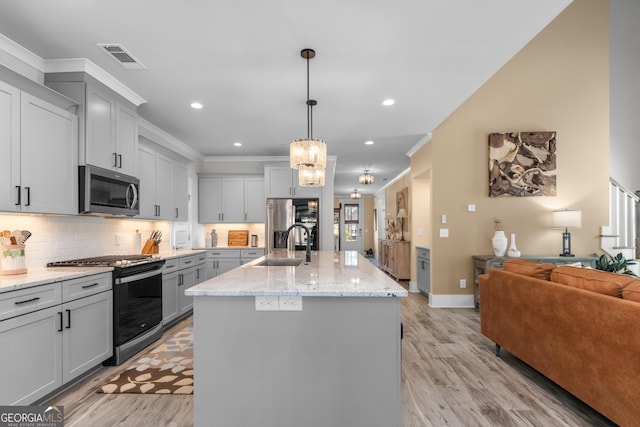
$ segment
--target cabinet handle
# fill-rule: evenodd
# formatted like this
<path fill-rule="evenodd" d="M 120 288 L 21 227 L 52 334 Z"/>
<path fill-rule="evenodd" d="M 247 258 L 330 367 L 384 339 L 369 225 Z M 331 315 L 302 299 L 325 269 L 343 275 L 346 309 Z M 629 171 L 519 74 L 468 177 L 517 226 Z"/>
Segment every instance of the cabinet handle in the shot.
<path fill-rule="evenodd" d="M 113 154 L 113 167 L 117 167 L 117 154 L 115 151 Z"/>
<path fill-rule="evenodd" d="M 183 274 L 179 274 L 179 286 L 183 285 L 184 283 L 184 276 Z"/>
<path fill-rule="evenodd" d="M 189 260 L 184 262 L 186 263 L 184 264 L 189 264 L 193 262 L 193 260 Z"/>
<path fill-rule="evenodd" d="M 244 216 L 244 220 L 247 221 L 247 213 L 245 213 Z"/>
<path fill-rule="evenodd" d="M 175 218 L 178 218 L 179 216 L 179 209 L 177 208 L 175 208 Z"/>
<path fill-rule="evenodd" d="M 82 289 L 86 289 L 94 287 L 99 285 L 99 283 L 94 283 L 89 285 L 84 285 L 83 284 Z"/>
<path fill-rule="evenodd" d="M 122 168 L 122 155 L 120 154 L 118 154 L 118 168 Z"/>
<path fill-rule="evenodd" d="M 18 206 L 21 204 L 21 187 L 19 186 L 15 186 L 15 187 L 17 190 L 17 203 L 16 201 L 15 205 Z"/>
<path fill-rule="evenodd" d="M 197 269 L 196 272 L 196 279 L 200 279 L 200 269 Z"/>
<path fill-rule="evenodd" d="M 69 329 L 70 329 L 71 325 L 71 311 L 72 310 L 69 309 L 65 310 L 67 313 L 67 326 L 64 328 Z"/>
<path fill-rule="evenodd" d="M 27 300 L 17 301 L 16 300 L 15 305 L 20 305 L 36 301 L 40 299 L 40 297 L 35 297 Z"/>
<path fill-rule="evenodd" d="M 26 196 L 27 202 L 26 200 L 25 206 L 30 206 L 30 187 L 25 187 L 26 193 L 27 193 Z"/>
<path fill-rule="evenodd" d="M 62 312 L 58 312 L 60 325 L 59 329 L 56 331 L 61 332 L 63 331 L 63 314 Z"/>

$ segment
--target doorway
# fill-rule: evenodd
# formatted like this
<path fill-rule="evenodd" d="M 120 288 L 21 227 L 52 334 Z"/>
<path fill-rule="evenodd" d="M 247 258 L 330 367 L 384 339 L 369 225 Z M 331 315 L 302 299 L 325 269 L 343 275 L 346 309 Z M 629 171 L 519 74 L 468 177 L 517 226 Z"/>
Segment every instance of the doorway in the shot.
<path fill-rule="evenodd" d="M 340 231 L 339 235 L 340 243 L 340 250 L 347 251 L 356 251 L 360 254 L 363 254 L 363 203 L 361 199 L 340 199 Z"/>

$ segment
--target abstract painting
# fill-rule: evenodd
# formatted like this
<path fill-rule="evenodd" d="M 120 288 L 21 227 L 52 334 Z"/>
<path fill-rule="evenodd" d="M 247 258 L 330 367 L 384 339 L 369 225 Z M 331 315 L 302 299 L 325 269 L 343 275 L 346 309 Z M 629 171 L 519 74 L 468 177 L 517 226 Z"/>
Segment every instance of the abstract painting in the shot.
<path fill-rule="evenodd" d="M 556 132 L 527 132 L 493 133 L 489 134 L 489 197 L 514 196 L 556 196 Z"/>

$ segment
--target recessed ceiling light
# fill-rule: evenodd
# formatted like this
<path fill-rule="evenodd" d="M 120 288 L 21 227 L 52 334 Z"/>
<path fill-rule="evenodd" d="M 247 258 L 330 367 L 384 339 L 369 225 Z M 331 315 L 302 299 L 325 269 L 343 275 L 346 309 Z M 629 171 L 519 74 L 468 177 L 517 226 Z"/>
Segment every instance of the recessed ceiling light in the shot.
<path fill-rule="evenodd" d="M 203 108 L 203 104 L 199 102 L 193 102 L 189 105 L 194 109 L 201 109 Z"/>
<path fill-rule="evenodd" d="M 363 143 L 366 145 L 373 145 L 374 143 L 374 141 L 370 140 L 366 141 Z"/>
<path fill-rule="evenodd" d="M 390 106 L 394 104 L 396 102 L 392 99 L 384 99 L 386 100 L 382 101 L 382 105 L 386 106 Z"/>
<path fill-rule="evenodd" d="M 242 143 L 240 142 L 234 142 L 233 145 L 237 147 L 241 147 L 242 145 Z"/>

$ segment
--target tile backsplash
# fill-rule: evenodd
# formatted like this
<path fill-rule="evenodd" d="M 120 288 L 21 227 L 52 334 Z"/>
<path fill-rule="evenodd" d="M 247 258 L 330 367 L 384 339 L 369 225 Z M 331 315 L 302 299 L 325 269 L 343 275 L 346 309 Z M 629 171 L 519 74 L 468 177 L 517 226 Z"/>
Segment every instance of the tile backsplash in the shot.
<path fill-rule="evenodd" d="M 0 230 L 29 230 L 32 234 L 25 244 L 26 263 L 28 268 L 35 268 L 44 267 L 47 262 L 104 255 L 140 253 L 136 243 L 136 232 L 140 233 L 141 241 L 143 245 L 153 230 L 160 230 L 163 234 L 163 240 L 160 246 L 160 251 L 167 251 L 171 249 L 171 222 L 163 221 L 150 221 L 119 218 L 84 216 L 50 216 L 6 214 L 0 216 Z"/>

